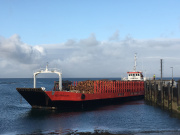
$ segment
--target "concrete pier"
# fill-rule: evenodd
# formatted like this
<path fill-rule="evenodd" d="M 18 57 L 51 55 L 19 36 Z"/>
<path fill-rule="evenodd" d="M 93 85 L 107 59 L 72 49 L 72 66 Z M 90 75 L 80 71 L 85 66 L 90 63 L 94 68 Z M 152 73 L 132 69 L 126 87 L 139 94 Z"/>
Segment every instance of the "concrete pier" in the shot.
<path fill-rule="evenodd" d="M 161 107 L 162 108 L 179 113 L 180 113 L 180 81 L 176 82 L 173 83 L 176 84 L 172 86 L 172 81 L 170 80 L 165 80 L 161 82 L 160 80 L 149 80 L 145 82 L 145 101 L 150 104 L 152 105 L 156 105 Z"/>

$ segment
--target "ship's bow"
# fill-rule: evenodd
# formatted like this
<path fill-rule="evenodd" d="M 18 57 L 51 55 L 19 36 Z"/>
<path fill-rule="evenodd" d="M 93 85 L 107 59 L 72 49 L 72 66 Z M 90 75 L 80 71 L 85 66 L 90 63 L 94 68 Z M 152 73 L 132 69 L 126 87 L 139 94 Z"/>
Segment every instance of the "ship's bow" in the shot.
<path fill-rule="evenodd" d="M 23 97 L 31 106 L 35 108 L 46 107 L 50 106 L 51 101 L 50 100 L 50 99 L 44 91 L 40 88 L 16 88 L 16 89 Z"/>

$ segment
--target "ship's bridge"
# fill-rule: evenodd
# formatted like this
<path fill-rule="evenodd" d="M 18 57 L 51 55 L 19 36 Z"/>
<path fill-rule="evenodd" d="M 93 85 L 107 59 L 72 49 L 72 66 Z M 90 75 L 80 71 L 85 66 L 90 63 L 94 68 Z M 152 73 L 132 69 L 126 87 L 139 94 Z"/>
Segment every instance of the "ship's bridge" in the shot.
<path fill-rule="evenodd" d="M 127 72 L 128 76 L 128 80 L 130 81 L 137 80 L 143 80 L 143 75 L 141 71 L 133 71 L 131 72 Z"/>
<path fill-rule="evenodd" d="M 130 81 L 134 81 L 135 80 L 140 81 L 144 80 L 143 76 L 142 71 L 137 71 L 136 68 L 136 63 L 137 57 L 136 59 L 136 54 L 135 52 L 134 63 L 134 67 L 133 71 L 127 72 L 128 76 L 128 80 Z"/>

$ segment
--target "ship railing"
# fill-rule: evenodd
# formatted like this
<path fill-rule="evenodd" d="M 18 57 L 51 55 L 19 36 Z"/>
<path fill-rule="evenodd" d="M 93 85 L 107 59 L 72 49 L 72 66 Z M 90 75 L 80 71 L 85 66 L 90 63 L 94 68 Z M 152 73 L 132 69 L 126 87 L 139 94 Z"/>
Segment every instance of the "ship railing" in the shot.
<path fill-rule="evenodd" d="M 133 94 L 143 93 L 144 89 L 144 81 L 128 81 L 112 80 L 105 81 L 103 80 L 97 80 L 88 84 L 88 83 L 81 85 L 80 86 L 81 87 L 83 88 L 82 91 L 79 89 L 79 85 L 80 84 L 76 82 L 78 81 L 73 81 L 75 82 L 71 84 L 71 86 L 70 90 L 78 90 L 82 92 L 93 94 L 91 93 L 117 93 L 122 96 L 123 94 L 123 97 L 125 93 L 128 94 Z"/>
<path fill-rule="evenodd" d="M 144 91 L 144 81 L 94 81 L 94 93 L 122 93 L 120 94 L 132 92 L 139 93 Z"/>
<path fill-rule="evenodd" d="M 50 90 L 53 91 L 59 91 L 59 86 L 57 85 L 55 86 Z"/>

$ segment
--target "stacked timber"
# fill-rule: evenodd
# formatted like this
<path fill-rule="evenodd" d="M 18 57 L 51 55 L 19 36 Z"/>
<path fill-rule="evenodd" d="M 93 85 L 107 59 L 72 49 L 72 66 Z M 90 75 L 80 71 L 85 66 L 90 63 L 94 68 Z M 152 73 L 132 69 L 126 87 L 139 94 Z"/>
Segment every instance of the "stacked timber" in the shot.
<path fill-rule="evenodd" d="M 69 88 L 71 92 L 82 93 L 88 94 L 99 93 L 107 93 L 107 90 L 111 90 L 116 88 L 115 87 L 116 80 L 99 80 L 91 81 L 93 80 L 88 80 L 86 81 L 81 81 L 72 83 L 72 85 L 69 85 Z"/>
<path fill-rule="evenodd" d="M 90 80 L 86 80 L 88 81 L 84 81 L 74 82 L 74 85 L 70 85 L 70 91 L 75 90 L 79 91 L 79 93 L 83 93 L 87 94 L 85 93 L 92 94 L 94 93 L 94 81 Z"/>

